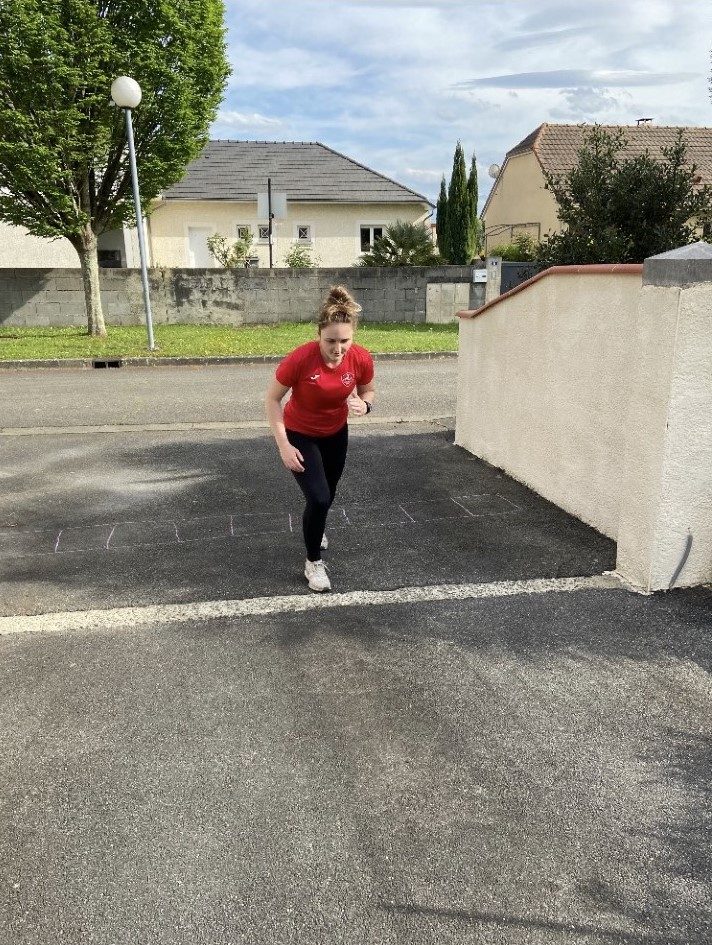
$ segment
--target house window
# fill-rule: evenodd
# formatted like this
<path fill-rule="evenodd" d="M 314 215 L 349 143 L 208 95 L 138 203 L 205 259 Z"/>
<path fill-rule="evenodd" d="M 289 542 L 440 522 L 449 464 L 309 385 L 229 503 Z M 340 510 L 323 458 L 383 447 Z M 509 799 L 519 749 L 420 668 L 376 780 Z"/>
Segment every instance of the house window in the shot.
<path fill-rule="evenodd" d="M 375 241 L 383 236 L 384 226 L 361 226 L 360 231 L 360 238 L 361 252 L 367 252 L 371 250 Z"/>
<path fill-rule="evenodd" d="M 122 265 L 121 254 L 120 250 L 103 250 L 99 249 L 97 252 L 99 266 L 105 268 L 121 268 Z"/>
<path fill-rule="evenodd" d="M 258 238 L 260 242 L 267 242 L 269 239 L 269 225 L 258 225 Z"/>
<path fill-rule="evenodd" d="M 250 232 L 250 225 L 237 225 L 236 230 L 237 240 L 245 240 L 249 238 Z"/>
<path fill-rule="evenodd" d="M 311 233 L 311 226 L 307 225 L 297 225 L 297 242 L 311 242 L 312 238 Z"/>

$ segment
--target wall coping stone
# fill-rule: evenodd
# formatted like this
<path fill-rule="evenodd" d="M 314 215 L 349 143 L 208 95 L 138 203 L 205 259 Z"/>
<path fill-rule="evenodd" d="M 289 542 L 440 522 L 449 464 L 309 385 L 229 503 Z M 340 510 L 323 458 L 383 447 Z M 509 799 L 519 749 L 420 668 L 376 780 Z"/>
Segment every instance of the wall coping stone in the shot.
<path fill-rule="evenodd" d="M 641 276 L 643 272 L 643 264 L 593 264 L 589 265 L 556 266 L 545 269 L 519 285 L 489 301 L 476 310 L 460 310 L 455 315 L 462 319 L 472 319 L 482 314 L 487 310 L 516 294 L 526 289 L 534 283 L 551 276 L 584 275 L 608 275 L 615 274 Z"/>
<path fill-rule="evenodd" d="M 702 241 L 648 258 L 644 263 L 643 284 L 655 286 L 672 286 L 683 287 L 701 283 L 712 282 L 712 245 L 703 241 Z"/>

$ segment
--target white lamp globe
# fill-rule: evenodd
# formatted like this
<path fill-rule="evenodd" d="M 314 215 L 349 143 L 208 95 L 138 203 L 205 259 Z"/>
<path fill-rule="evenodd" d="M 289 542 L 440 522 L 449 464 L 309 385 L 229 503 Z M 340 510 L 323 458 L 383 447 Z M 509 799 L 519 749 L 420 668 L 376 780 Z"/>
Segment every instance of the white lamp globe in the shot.
<path fill-rule="evenodd" d="M 141 100 L 142 94 L 139 84 L 133 79 L 127 76 L 120 76 L 113 81 L 111 88 L 111 96 L 113 100 L 118 107 L 132 109 L 138 106 Z"/>

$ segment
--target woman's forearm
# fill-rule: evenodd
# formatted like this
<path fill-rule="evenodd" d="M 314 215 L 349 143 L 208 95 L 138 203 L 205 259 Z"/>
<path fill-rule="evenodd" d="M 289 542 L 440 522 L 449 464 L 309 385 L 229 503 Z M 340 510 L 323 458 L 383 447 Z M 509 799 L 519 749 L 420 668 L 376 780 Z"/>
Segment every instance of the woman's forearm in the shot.
<path fill-rule="evenodd" d="M 375 388 L 369 384 L 365 386 L 358 389 L 358 395 L 363 401 L 372 405 L 374 401 L 375 392 Z"/>
<path fill-rule="evenodd" d="M 266 411 L 268 422 L 278 447 L 281 449 L 283 446 L 288 445 L 288 440 L 284 423 L 281 402 L 269 396 L 266 400 Z"/>

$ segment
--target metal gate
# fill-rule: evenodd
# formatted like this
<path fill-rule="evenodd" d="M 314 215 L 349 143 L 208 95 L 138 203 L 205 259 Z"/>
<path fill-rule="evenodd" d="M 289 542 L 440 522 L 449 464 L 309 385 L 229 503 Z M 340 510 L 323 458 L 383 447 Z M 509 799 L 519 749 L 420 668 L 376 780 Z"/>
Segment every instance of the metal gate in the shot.
<path fill-rule="evenodd" d="M 537 263 L 523 262 L 503 261 L 501 265 L 501 294 L 509 291 L 529 279 L 545 267 Z"/>

